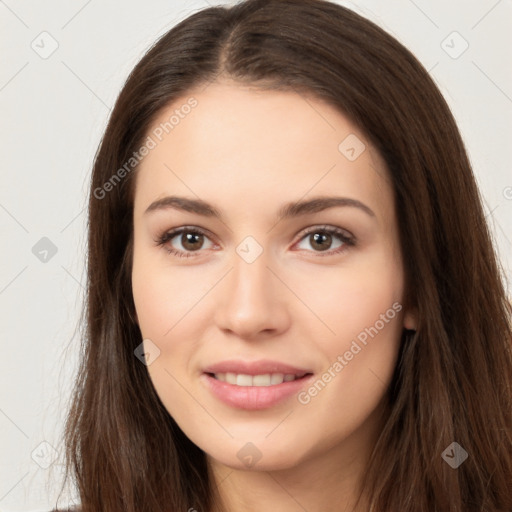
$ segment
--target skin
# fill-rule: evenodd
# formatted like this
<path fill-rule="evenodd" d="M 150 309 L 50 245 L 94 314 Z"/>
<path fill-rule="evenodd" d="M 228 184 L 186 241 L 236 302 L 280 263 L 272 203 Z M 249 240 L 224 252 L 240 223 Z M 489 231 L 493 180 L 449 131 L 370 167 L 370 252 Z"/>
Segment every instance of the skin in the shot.
<path fill-rule="evenodd" d="M 364 500 L 354 509 L 359 481 L 384 417 L 384 397 L 396 363 L 401 331 L 415 327 L 415 314 L 402 308 L 308 404 L 301 404 L 295 395 L 278 405 L 257 412 L 238 409 L 220 402 L 199 380 L 206 365 L 236 357 L 248 361 L 271 359 L 310 369 L 319 377 L 350 348 L 352 341 L 404 297 L 404 277 L 392 188 L 383 160 L 360 131 L 345 116 L 321 100 L 293 92 L 265 91 L 224 80 L 188 92 L 159 114 L 152 127 L 156 127 L 192 96 L 199 102 L 142 161 L 137 173 L 133 217 L 134 224 L 133 295 L 141 334 L 161 351 L 147 369 L 164 406 L 189 438 L 207 454 L 211 473 L 217 484 L 217 497 L 227 511 L 317 511 L 364 510 Z M 286 202 L 334 195 L 357 199 L 374 211 L 373 217 L 357 207 L 341 206 L 276 222 L 277 210 Z M 173 256 L 155 242 L 161 233 L 181 226 L 198 227 L 209 233 L 188 258 Z M 144 213 L 152 202 L 170 194 L 209 202 L 222 212 L 223 220 L 170 208 Z M 324 225 L 342 228 L 356 238 L 355 246 L 344 245 L 335 234 L 324 252 L 303 231 Z M 337 147 L 350 134 L 355 134 L 367 148 L 352 162 Z M 253 236 L 264 252 L 249 264 L 235 250 L 247 236 Z M 236 454 L 249 441 L 261 452 L 261 459 L 250 469 Z M 186 241 L 179 234 L 165 245 L 186 252 Z M 325 255 L 342 247 L 343 252 Z"/>

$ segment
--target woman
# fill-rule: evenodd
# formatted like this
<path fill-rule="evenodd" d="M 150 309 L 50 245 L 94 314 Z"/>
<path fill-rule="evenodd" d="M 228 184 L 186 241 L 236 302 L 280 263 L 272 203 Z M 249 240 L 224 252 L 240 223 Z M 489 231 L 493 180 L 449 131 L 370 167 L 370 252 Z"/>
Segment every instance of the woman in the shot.
<path fill-rule="evenodd" d="M 95 160 L 89 209 L 87 332 L 75 394 L 66 429 L 69 469 L 78 487 L 82 511 L 355 511 L 512 511 L 512 374 L 510 310 L 470 164 L 450 109 L 426 71 L 410 52 L 376 25 L 344 8 L 322 0 L 246 0 L 231 8 L 211 7 L 190 16 L 163 36 L 135 67 L 119 96 Z"/>

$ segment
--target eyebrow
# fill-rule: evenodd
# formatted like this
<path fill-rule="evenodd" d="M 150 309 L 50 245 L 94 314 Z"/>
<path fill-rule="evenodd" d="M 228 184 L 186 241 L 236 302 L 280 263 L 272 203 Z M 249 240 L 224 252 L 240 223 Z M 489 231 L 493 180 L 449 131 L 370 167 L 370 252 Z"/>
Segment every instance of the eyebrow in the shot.
<path fill-rule="evenodd" d="M 352 207 L 360 209 L 371 217 L 375 217 L 375 213 L 366 205 L 360 201 L 352 198 L 331 196 L 321 196 L 308 200 L 304 200 L 286 203 L 279 209 L 277 217 L 279 221 L 285 219 L 307 214 L 316 213 L 334 207 Z M 170 208 L 184 211 L 208 217 L 213 217 L 223 221 L 223 216 L 219 210 L 212 205 L 200 199 L 192 199 L 184 197 L 174 196 L 166 196 L 151 203 L 144 213 L 145 214 L 160 210 L 165 210 Z"/>

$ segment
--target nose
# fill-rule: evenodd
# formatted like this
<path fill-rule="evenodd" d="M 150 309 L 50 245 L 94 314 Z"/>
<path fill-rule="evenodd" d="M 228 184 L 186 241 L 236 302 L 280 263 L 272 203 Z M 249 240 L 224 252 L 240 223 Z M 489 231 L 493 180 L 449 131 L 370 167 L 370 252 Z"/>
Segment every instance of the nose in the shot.
<path fill-rule="evenodd" d="M 223 280 L 216 297 L 217 301 L 215 316 L 216 324 L 221 330 L 235 334 L 240 338 L 249 339 L 265 338 L 273 336 L 285 331 L 290 326 L 290 313 L 287 302 L 290 298 L 290 293 L 286 287 L 276 275 L 276 270 L 269 268 L 269 262 L 264 251 L 254 262 L 248 263 L 235 253 L 233 260 L 233 268 Z"/>

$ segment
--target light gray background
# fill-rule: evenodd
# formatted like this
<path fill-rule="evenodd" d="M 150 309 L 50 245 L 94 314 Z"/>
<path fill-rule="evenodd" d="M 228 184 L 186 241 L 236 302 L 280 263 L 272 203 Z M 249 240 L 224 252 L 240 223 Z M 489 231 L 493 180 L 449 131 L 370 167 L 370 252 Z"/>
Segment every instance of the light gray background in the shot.
<path fill-rule="evenodd" d="M 43 3 L 0 0 L 0 32 L 3 54 L 0 70 L 1 158 L 0 221 L 3 247 L 0 270 L 0 293 L 2 353 L 0 360 L 0 511 L 47 510 L 55 504 L 63 458 L 62 429 L 72 377 L 75 371 L 79 332 L 75 331 L 83 300 L 86 240 L 86 201 L 92 161 L 114 101 L 128 73 L 155 39 L 189 14 L 208 5 L 207 0 L 85 1 L 52 0 Z M 512 76 L 510 53 L 512 46 L 512 0 L 451 1 L 403 0 L 392 1 L 358 0 L 351 2 L 338 1 L 379 24 L 409 48 L 428 69 L 448 101 L 460 127 L 479 182 L 508 282 L 512 283 L 512 174 L 511 170 Z M 56 246 L 56 254 L 33 251 L 35 245 L 45 236 Z M 58 43 L 58 47 L 50 56 L 46 54 Z"/>

